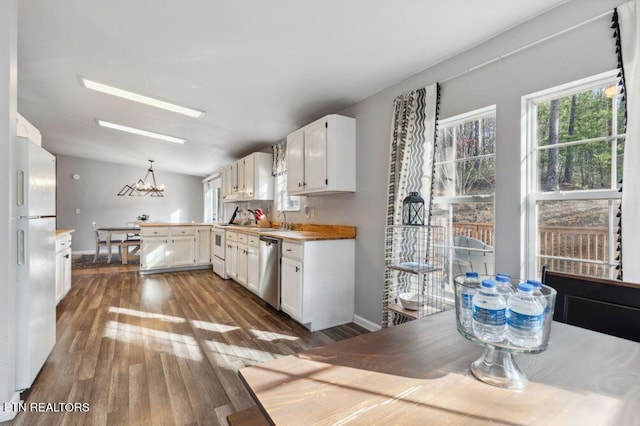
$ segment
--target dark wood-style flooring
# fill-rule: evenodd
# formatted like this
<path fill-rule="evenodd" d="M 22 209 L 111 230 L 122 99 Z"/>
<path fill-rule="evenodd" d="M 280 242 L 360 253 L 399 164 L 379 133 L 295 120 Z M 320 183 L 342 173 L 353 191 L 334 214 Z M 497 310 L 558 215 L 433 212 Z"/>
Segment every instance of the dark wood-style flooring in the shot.
<path fill-rule="evenodd" d="M 209 270 L 148 275 L 144 276 L 126 269 L 118 272 L 108 269 L 74 271 L 71 291 L 57 308 L 57 343 L 31 390 L 23 396 L 26 403 L 89 403 L 89 412 L 20 412 L 14 421 L 15 425 L 210 425 L 225 424 L 227 415 L 252 406 L 253 402 L 237 375 L 238 369 L 367 332 L 362 327 L 352 324 L 312 333 L 282 314 L 266 306 L 260 299 L 230 280 L 224 281 Z"/>

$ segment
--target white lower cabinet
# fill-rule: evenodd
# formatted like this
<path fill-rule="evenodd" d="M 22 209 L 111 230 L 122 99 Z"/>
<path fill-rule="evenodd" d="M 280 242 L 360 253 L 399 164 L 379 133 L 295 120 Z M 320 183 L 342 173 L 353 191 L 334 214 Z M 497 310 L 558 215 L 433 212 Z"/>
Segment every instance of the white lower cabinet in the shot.
<path fill-rule="evenodd" d="M 247 288 L 247 275 L 248 253 L 248 245 L 246 241 L 242 242 L 239 241 L 237 251 L 237 268 L 236 281 Z"/>
<path fill-rule="evenodd" d="M 56 274 L 55 278 L 56 296 L 56 304 L 69 292 L 71 285 L 71 234 L 66 234 L 56 238 Z"/>
<path fill-rule="evenodd" d="M 232 279 L 237 280 L 237 263 L 238 259 L 237 238 L 237 233 L 227 231 L 226 234 L 225 265 L 226 272 L 228 276 Z"/>
<path fill-rule="evenodd" d="M 259 291 L 259 236 L 250 235 L 248 238 L 247 270 L 247 288 L 257 295 Z"/>
<path fill-rule="evenodd" d="M 210 227 L 206 227 L 209 232 L 197 233 L 194 226 L 166 226 L 164 227 L 142 227 L 141 232 L 141 252 L 140 267 L 143 272 L 152 270 L 188 268 L 201 267 L 210 265 Z"/>
<path fill-rule="evenodd" d="M 301 243 L 283 242 L 281 276 L 281 309 L 313 332 L 353 321 L 354 311 L 355 267 L 355 239 L 344 240 L 330 240 L 308 241 Z"/>
<path fill-rule="evenodd" d="M 303 291 L 303 283 L 302 262 L 284 257 L 283 256 L 281 268 L 281 309 L 299 322 L 304 322 L 302 301 Z"/>
<path fill-rule="evenodd" d="M 175 266 L 175 267 L 195 265 L 196 262 L 195 257 L 195 240 L 194 236 L 172 236 L 170 246 L 170 260 L 171 266 Z"/>
<path fill-rule="evenodd" d="M 149 270 L 153 269 L 166 268 L 170 267 L 169 254 L 169 243 L 168 236 L 156 237 L 146 237 L 143 235 L 142 237 L 140 265 L 141 270 Z"/>
<path fill-rule="evenodd" d="M 211 226 L 203 226 L 201 227 L 196 227 L 195 232 L 195 264 L 211 264 L 211 258 L 212 254 L 211 249 Z"/>

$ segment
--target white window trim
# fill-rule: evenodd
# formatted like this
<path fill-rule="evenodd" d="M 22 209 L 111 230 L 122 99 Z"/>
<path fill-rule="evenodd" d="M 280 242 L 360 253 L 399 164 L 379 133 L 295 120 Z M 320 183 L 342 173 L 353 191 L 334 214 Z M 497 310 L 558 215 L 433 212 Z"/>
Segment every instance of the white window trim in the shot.
<path fill-rule="evenodd" d="M 616 84 L 619 80 L 616 69 L 533 93 L 522 97 L 521 106 L 523 113 L 523 129 L 521 142 L 523 155 L 522 161 L 524 210 L 521 215 L 521 228 L 523 245 L 521 249 L 521 266 L 520 277 L 538 277 L 540 273 L 537 269 L 537 263 L 539 244 L 537 236 L 537 201 L 557 200 L 564 201 L 593 199 L 608 200 L 614 200 L 621 199 L 621 194 L 615 189 L 568 191 L 546 192 L 534 192 L 537 185 L 537 150 L 546 149 L 535 146 L 537 134 L 537 122 L 534 112 L 534 105 L 548 99 L 564 97 L 583 92 L 599 85 Z M 594 138 L 593 142 L 599 140 L 623 139 L 624 135 L 613 137 Z M 615 245 L 610 244 L 609 251 L 610 259 L 614 259 Z M 613 223 L 613 213 L 610 207 L 609 212 L 609 223 Z M 610 229 L 609 241 L 614 241 L 613 229 Z M 615 172 L 616 165 L 612 163 L 612 172 Z M 575 141 L 582 144 L 591 140 Z M 561 144 L 567 146 L 573 142 Z"/>

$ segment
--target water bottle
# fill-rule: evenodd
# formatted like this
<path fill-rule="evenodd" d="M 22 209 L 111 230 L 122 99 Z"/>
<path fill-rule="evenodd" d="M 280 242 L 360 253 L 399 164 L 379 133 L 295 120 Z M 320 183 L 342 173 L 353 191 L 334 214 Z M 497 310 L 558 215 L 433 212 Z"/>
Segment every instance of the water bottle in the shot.
<path fill-rule="evenodd" d="M 464 284 L 461 288 L 460 303 L 460 321 L 463 329 L 469 333 L 473 333 L 472 322 L 473 312 L 472 299 L 477 290 L 480 285 L 477 272 L 466 272 Z"/>
<path fill-rule="evenodd" d="M 510 297 L 508 301 L 507 318 L 507 338 L 512 345 L 525 348 L 533 348 L 542 345 L 544 313 L 544 308 L 537 297 L 533 296 L 533 285 L 526 283 L 520 283 L 518 286 L 518 291 Z"/>
<path fill-rule="evenodd" d="M 505 298 L 505 302 L 513 294 L 513 290 L 511 286 L 510 277 L 508 274 L 496 274 L 496 288 L 497 292 L 501 294 Z"/>
<path fill-rule="evenodd" d="M 544 309 L 544 310 L 545 315 L 548 311 L 548 306 L 547 301 L 543 294 L 541 290 L 542 288 L 542 283 L 537 280 L 529 279 L 528 278 L 527 283 L 533 286 L 533 294 L 536 298 L 542 305 Z"/>
<path fill-rule="evenodd" d="M 473 313 L 472 327 L 475 336 L 483 341 L 490 342 L 500 342 L 504 340 L 506 331 L 506 302 L 503 296 L 496 291 L 496 282 L 493 280 L 483 280 L 481 286 L 472 299 Z"/>

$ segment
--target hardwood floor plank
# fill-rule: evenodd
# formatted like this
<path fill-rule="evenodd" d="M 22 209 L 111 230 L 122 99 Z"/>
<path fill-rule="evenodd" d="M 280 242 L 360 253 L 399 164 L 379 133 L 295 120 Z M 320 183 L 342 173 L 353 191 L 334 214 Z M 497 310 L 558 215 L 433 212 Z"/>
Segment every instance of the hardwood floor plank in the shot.
<path fill-rule="evenodd" d="M 227 415 L 256 405 L 237 375 L 237 369 L 366 332 L 354 323 L 323 331 L 311 333 L 284 314 L 271 308 L 249 291 L 233 282 L 223 280 L 209 270 L 147 275 L 140 275 L 137 270 L 113 268 L 73 271 L 71 290 L 57 308 L 57 343 L 31 390 L 23 395 L 27 402 L 89 403 L 89 412 L 19 413 L 14 423 L 18 425 L 137 425 L 225 425 Z"/>

